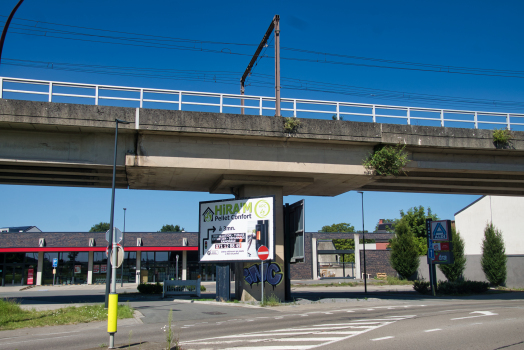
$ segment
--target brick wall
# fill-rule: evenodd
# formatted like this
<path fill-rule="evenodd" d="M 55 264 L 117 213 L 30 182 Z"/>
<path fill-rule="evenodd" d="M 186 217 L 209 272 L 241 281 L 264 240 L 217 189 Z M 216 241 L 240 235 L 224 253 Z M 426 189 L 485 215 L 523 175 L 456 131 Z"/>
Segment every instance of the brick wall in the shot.
<path fill-rule="evenodd" d="M 290 266 L 290 274 L 292 280 L 308 279 L 313 279 L 313 271 L 312 242 L 312 238 L 321 239 L 354 239 L 354 233 L 327 233 L 317 232 L 315 233 L 305 233 L 304 248 L 305 257 L 304 262 L 296 263 L 292 263 Z M 366 250 L 366 260 L 368 273 L 373 273 L 374 275 L 378 272 L 384 272 L 390 275 L 396 276 L 396 272 L 391 267 L 389 263 L 389 251 L 374 251 Z M 366 233 L 366 239 L 374 239 L 378 241 L 388 241 L 393 235 L 389 233 L 383 234 Z M 362 250 L 361 252 L 361 270 L 363 270 Z M 361 234 L 359 239 L 362 239 Z"/>

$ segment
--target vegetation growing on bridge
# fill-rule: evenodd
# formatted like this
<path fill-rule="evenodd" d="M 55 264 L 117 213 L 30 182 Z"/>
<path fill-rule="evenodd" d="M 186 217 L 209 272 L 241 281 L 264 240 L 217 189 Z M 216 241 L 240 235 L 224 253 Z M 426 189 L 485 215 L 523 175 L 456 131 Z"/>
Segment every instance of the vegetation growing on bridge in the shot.
<path fill-rule="evenodd" d="M 503 129 L 495 129 L 493 132 L 493 142 L 496 148 L 506 148 L 508 147 L 513 136 L 509 130 L 505 129 L 501 128 Z"/>
<path fill-rule="evenodd" d="M 285 117 L 282 119 L 284 119 L 283 123 L 284 131 L 289 134 L 293 134 L 297 132 L 298 128 L 300 125 L 300 120 L 294 117 Z"/>
<path fill-rule="evenodd" d="M 363 164 L 369 174 L 384 176 L 398 176 L 405 173 L 403 169 L 409 161 L 408 154 L 405 150 L 405 145 L 399 144 L 395 146 L 387 145 L 376 145 L 373 152 L 363 163 Z"/>

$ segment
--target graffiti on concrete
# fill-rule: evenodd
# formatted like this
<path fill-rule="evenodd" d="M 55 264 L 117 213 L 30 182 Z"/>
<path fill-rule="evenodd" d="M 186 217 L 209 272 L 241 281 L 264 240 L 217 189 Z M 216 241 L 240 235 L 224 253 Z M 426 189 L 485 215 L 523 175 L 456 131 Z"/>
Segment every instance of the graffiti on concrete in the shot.
<path fill-rule="evenodd" d="M 266 262 L 264 265 L 264 273 L 263 280 L 267 283 L 274 287 L 281 283 L 283 279 L 283 273 L 281 268 L 279 264 L 273 262 L 268 264 Z M 261 273 L 261 264 L 257 263 L 247 267 L 244 267 L 243 272 L 245 282 L 251 286 L 255 283 L 257 284 L 261 282 L 262 278 Z"/>

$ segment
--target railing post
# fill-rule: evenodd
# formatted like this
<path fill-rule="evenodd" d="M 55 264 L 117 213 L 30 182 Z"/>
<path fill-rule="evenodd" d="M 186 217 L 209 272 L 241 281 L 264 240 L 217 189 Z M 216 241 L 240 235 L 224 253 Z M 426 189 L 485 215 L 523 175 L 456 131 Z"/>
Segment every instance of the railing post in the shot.
<path fill-rule="evenodd" d="M 143 94 L 144 92 L 142 87 L 140 90 L 140 108 L 143 108 Z"/>
<path fill-rule="evenodd" d="M 296 99 L 294 99 L 293 102 L 293 109 L 294 117 L 297 117 L 297 110 L 296 103 Z"/>
<path fill-rule="evenodd" d="M 220 94 L 220 113 L 223 113 L 223 94 Z"/>
<path fill-rule="evenodd" d="M 182 93 L 183 92 L 179 91 L 179 110 L 182 110 Z"/>
<path fill-rule="evenodd" d="M 444 127 L 444 110 L 441 110 L 440 115 L 441 127 Z"/>
<path fill-rule="evenodd" d="M 507 129 L 507 130 L 511 130 L 510 118 L 510 114 L 508 113 L 506 117 Z"/>
<path fill-rule="evenodd" d="M 48 102 L 52 102 L 53 87 L 53 83 L 51 81 L 49 84 L 49 91 Z"/>
<path fill-rule="evenodd" d="M 0 77 L 0 99 L 3 98 L 3 79 L 4 78 Z"/>
<path fill-rule="evenodd" d="M 407 111 L 407 125 L 411 125 L 410 122 L 410 109 L 408 106 Z"/>
<path fill-rule="evenodd" d="M 99 87 L 97 84 L 95 87 L 95 105 L 98 105 L 99 103 Z"/>
<path fill-rule="evenodd" d="M 376 109 L 375 105 L 373 105 L 372 110 L 372 115 L 373 123 L 376 123 Z"/>
<path fill-rule="evenodd" d="M 262 117 L 263 113 L 263 99 L 261 96 L 259 99 L 259 115 L 261 115 Z"/>
<path fill-rule="evenodd" d="M 475 112 L 474 117 L 474 128 L 477 129 L 478 129 L 478 114 L 479 113 Z"/>
<path fill-rule="evenodd" d="M 336 110 L 337 120 L 340 120 L 340 106 L 338 101 L 336 105 Z"/>

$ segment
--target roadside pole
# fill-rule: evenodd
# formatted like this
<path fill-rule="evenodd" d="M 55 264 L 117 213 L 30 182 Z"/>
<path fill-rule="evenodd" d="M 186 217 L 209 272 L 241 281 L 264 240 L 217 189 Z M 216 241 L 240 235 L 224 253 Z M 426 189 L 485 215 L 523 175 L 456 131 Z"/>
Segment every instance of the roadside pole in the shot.
<path fill-rule="evenodd" d="M 114 348 L 114 335 L 117 331 L 117 321 L 118 295 L 116 292 L 116 284 L 117 262 L 117 254 L 118 250 L 117 247 L 116 228 L 113 228 L 112 237 L 112 248 L 111 263 L 112 267 L 111 280 L 111 288 L 108 301 L 108 326 L 107 330 L 110 335 L 109 346 L 110 350 Z"/>
<path fill-rule="evenodd" d="M 259 258 L 261 261 L 261 303 L 264 303 L 264 261 L 268 258 L 269 254 L 269 251 L 267 247 L 263 245 L 261 245 L 258 249 L 257 253 Z"/>

